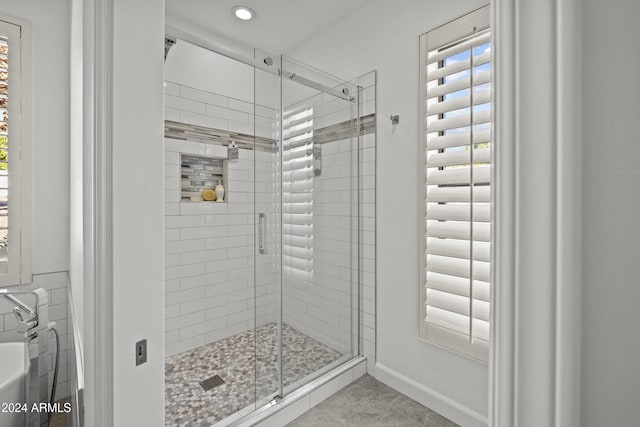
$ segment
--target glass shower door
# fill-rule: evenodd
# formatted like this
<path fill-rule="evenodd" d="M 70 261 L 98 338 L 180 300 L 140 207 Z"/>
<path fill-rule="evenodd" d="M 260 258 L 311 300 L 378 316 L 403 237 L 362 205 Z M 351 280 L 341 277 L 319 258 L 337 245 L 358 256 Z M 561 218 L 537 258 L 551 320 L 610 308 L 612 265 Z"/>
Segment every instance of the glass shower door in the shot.
<path fill-rule="evenodd" d="M 253 77 L 254 102 L 248 130 L 254 135 L 252 146 L 240 151 L 240 162 L 251 162 L 251 167 L 242 169 L 252 186 L 244 203 L 252 211 L 253 241 L 253 256 L 248 265 L 252 272 L 253 292 L 253 332 L 246 348 L 253 352 L 255 393 L 252 408 L 260 407 L 277 396 L 283 396 L 357 354 L 358 246 L 358 87 L 327 75 L 287 58 L 271 58 L 255 50 Z"/>
<path fill-rule="evenodd" d="M 353 304 L 357 301 L 358 199 L 358 87 L 283 56 L 282 63 L 282 147 L 280 160 L 282 171 L 282 316 L 281 320 L 282 352 L 282 392 L 286 394 L 357 354 L 357 313 Z"/>
<path fill-rule="evenodd" d="M 253 347 L 255 351 L 255 400 L 258 408 L 280 393 L 280 329 L 281 307 L 281 188 L 281 167 L 278 161 L 280 142 L 280 79 L 278 75 L 279 58 L 272 58 L 255 50 L 256 64 L 263 64 L 264 68 L 254 67 L 254 107 L 252 123 L 255 139 L 252 176 L 254 184 L 253 203 L 255 208 L 254 293 L 254 308 L 255 330 Z"/>
<path fill-rule="evenodd" d="M 357 354 L 358 318 L 358 87 L 287 58 L 271 57 L 254 50 L 253 61 L 244 57 L 233 59 L 205 48 L 183 42 L 177 44 L 165 63 L 166 101 L 173 113 L 165 119 L 165 285 L 166 421 L 171 424 L 210 423 L 247 413 L 304 384 Z M 212 81 L 200 80 L 203 69 L 212 75 Z"/>
<path fill-rule="evenodd" d="M 255 137 L 248 123 L 253 114 L 254 96 L 253 91 L 254 67 L 182 40 L 173 47 L 165 65 L 165 101 L 166 105 L 164 150 L 165 216 L 165 418 L 167 425 L 204 425 L 218 421 L 255 404 L 254 292 L 254 226 L 255 218 L 253 170 Z M 226 74 L 235 77 L 223 82 Z M 204 75 L 209 79 L 195 79 Z"/>

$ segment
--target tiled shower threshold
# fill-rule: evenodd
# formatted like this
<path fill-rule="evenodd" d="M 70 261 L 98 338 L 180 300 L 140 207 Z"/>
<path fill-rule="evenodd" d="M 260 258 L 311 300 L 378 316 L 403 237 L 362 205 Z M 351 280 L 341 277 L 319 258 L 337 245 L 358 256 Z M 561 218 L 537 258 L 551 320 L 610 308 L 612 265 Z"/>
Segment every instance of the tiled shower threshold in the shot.
<path fill-rule="evenodd" d="M 277 325 L 273 323 L 248 331 L 166 358 L 165 392 L 165 426 L 187 426 L 192 427 L 211 426 L 224 419 L 231 421 L 266 403 L 278 392 Z M 342 362 L 345 356 L 285 324 L 283 328 L 284 387 L 295 386 L 318 371 L 329 369 Z M 199 383 L 204 382 L 205 386 L 220 383 L 219 379 L 211 379 L 217 374 L 224 383 L 207 390 Z M 226 419 L 233 414 L 237 416 Z"/>
<path fill-rule="evenodd" d="M 337 361 L 320 376 L 306 381 L 304 385 L 286 394 L 284 398 L 268 402 L 245 414 L 238 414 L 223 421 L 220 426 L 229 427 L 281 427 L 296 419 L 337 392 L 365 375 L 367 371 L 367 359 L 363 356 L 345 357 L 341 360 Z"/>

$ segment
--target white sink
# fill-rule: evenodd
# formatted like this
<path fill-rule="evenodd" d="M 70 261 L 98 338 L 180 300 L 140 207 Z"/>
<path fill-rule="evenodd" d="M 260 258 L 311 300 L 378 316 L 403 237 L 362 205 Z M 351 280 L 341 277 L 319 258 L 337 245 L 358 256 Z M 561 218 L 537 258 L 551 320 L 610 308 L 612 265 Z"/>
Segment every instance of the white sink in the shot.
<path fill-rule="evenodd" d="M 24 343 L 18 342 L 12 342 L 8 343 L 0 343 L 0 406 L 0 426 L 14 427 L 23 426 L 25 417 L 24 412 L 19 412 L 9 405 L 18 403 L 24 404 L 25 400 L 25 389 L 24 385 L 29 366 L 25 354 L 26 347 Z"/>

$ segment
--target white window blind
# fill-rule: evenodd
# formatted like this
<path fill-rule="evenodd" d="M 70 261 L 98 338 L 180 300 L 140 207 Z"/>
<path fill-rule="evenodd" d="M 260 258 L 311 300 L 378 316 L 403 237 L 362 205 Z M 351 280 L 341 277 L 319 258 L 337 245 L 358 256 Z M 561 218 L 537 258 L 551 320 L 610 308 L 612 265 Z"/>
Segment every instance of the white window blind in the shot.
<path fill-rule="evenodd" d="M 421 110 L 423 119 L 421 141 L 424 155 L 421 159 L 421 176 L 424 187 L 420 229 L 423 236 L 421 240 L 420 309 L 419 333 L 421 337 L 436 344 L 479 360 L 488 361 L 490 307 L 491 183 L 491 54 L 488 6 L 425 34 L 420 38 L 421 72 Z"/>
<path fill-rule="evenodd" d="M 313 107 L 297 107 L 285 112 L 283 119 L 283 234 L 282 238 L 283 268 L 291 279 L 304 281 L 311 280 L 313 269 L 313 180 L 314 172 L 313 149 Z"/>

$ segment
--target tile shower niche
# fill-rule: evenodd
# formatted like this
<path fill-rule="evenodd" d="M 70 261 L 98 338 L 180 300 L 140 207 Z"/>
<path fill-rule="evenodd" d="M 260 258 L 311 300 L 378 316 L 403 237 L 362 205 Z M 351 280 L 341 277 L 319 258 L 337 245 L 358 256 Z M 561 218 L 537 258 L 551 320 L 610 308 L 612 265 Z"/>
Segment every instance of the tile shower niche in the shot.
<path fill-rule="evenodd" d="M 207 200 L 204 193 L 208 190 L 214 190 L 219 183 L 223 185 L 225 189 L 222 202 L 227 203 L 228 194 L 227 185 L 227 160 L 222 158 L 206 157 L 187 154 L 181 154 L 180 160 L 181 170 L 180 186 L 182 202 L 221 202 L 218 198 L 218 193 L 213 200 Z"/>

